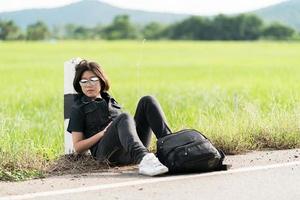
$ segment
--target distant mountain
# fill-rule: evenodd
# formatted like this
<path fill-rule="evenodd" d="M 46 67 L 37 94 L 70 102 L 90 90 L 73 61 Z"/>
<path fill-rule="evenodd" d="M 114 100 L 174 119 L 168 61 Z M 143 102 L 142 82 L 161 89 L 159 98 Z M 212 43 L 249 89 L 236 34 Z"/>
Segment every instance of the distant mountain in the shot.
<path fill-rule="evenodd" d="M 273 21 L 277 21 L 290 26 L 300 31 L 300 0 L 290 0 L 278 4 L 255 11 L 252 13 L 256 14 L 266 21 L 269 22 Z"/>
<path fill-rule="evenodd" d="M 87 26 L 94 26 L 97 24 L 110 24 L 116 15 L 125 14 L 129 15 L 131 20 L 135 23 L 144 24 L 154 21 L 167 24 L 182 20 L 190 15 L 165 13 L 155 12 L 151 12 L 119 8 L 96 0 L 82 0 L 82 1 L 75 3 L 66 6 L 48 9 L 32 9 L 10 12 L 6 12 L 0 13 L 0 19 L 10 19 L 16 22 L 16 24 L 23 28 L 30 24 L 34 23 L 38 20 L 44 21 L 49 27 L 56 25 L 64 25 L 70 23 Z M 250 13 L 256 14 L 266 21 L 278 21 L 288 25 L 300 31 L 300 0 L 290 0 L 275 5 L 251 12 Z"/>
<path fill-rule="evenodd" d="M 0 13 L 0 19 L 10 19 L 14 21 L 18 25 L 23 28 L 24 28 L 29 24 L 35 23 L 38 20 L 44 21 L 48 26 L 58 25 L 62 25 L 70 23 L 81 25 L 89 26 L 93 26 L 97 24 L 107 24 L 111 23 L 113 19 L 116 15 L 125 14 L 129 15 L 131 20 L 135 23 L 144 24 L 154 21 L 165 23 L 169 23 L 181 20 L 189 16 L 188 15 L 176 14 L 171 14 L 155 12 L 150 12 L 134 10 L 118 8 L 102 2 L 95 0 L 82 0 L 82 1 L 65 6 L 56 8 L 46 9 L 32 9 L 10 12 L 6 12 Z"/>

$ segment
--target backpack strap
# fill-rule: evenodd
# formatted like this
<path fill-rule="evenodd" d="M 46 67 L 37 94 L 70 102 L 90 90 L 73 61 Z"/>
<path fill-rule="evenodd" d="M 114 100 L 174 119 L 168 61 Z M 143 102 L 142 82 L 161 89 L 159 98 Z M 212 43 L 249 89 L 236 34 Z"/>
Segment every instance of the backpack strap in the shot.
<path fill-rule="evenodd" d="M 217 149 L 221 156 L 219 163 L 219 164 L 216 168 L 217 171 L 224 171 L 230 169 L 232 166 L 233 165 L 223 164 L 223 162 L 225 158 L 225 154 L 221 149 Z"/>

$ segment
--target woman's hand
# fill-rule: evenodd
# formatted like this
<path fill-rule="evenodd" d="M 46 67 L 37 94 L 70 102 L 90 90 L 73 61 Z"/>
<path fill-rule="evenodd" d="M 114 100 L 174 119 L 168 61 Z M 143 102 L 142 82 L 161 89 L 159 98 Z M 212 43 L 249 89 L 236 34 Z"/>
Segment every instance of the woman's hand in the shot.
<path fill-rule="evenodd" d="M 103 130 L 103 136 L 106 132 L 107 128 L 111 125 L 113 121 L 111 121 Z"/>
<path fill-rule="evenodd" d="M 110 122 L 104 129 L 91 137 L 86 139 L 84 138 L 84 134 L 81 132 L 72 132 L 73 145 L 76 152 L 78 153 L 82 153 L 86 151 L 92 146 L 98 142 L 104 135 L 106 132 L 106 131 L 111 124 L 113 122 Z"/>

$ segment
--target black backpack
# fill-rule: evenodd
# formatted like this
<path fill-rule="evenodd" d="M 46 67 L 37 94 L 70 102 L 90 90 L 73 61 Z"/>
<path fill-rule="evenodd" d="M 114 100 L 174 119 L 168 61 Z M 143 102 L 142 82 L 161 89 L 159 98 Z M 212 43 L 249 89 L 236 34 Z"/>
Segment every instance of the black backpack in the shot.
<path fill-rule="evenodd" d="M 170 173 L 200 172 L 204 172 L 218 170 L 224 170 L 228 168 L 222 163 L 225 157 L 224 153 L 213 146 L 213 145 L 203 134 L 196 130 L 192 129 L 185 129 L 166 136 L 157 140 L 157 156 L 161 163 L 168 167 Z"/>

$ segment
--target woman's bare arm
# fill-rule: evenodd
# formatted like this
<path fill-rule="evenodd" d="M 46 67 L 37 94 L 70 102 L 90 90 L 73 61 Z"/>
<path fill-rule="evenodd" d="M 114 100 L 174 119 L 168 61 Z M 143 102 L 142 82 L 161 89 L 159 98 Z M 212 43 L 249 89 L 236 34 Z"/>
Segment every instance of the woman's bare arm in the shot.
<path fill-rule="evenodd" d="M 105 128 L 105 129 L 97 133 L 91 137 L 86 139 L 85 140 L 83 132 L 74 132 L 73 130 L 72 135 L 73 145 L 76 152 L 78 153 L 82 153 L 86 151 L 92 146 L 98 142 L 104 135 L 106 130 L 110 124 Z"/>

